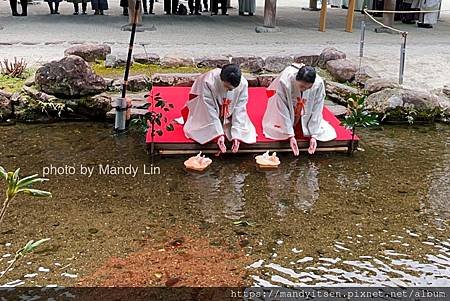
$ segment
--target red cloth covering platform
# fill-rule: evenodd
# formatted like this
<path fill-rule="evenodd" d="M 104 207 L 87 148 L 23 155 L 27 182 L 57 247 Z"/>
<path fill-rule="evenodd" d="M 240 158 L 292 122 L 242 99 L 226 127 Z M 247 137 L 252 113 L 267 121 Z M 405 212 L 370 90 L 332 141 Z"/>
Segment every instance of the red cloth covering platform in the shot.
<path fill-rule="evenodd" d="M 268 99 L 265 87 L 254 87 L 249 89 L 249 98 L 247 110 L 250 118 L 254 125 L 257 131 L 257 143 L 249 145 L 241 143 L 240 152 L 255 152 L 259 153 L 266 150 L 277 151 L 291 151 L 288 141 L 275 141 L 267 138 L 263 135 L 262 124 L 262 118 L 266 109 Z M 155 135 L 154 139 L 155 145 L 155 150 L 162 154 L 186 154 L 197 153 L 200 151 L 207 153 L 213 153 L 218 151 L 216 143 L 210 143 L 201 145 L 190 139 L 186 138 L 183 131 L 183 126 L 173 121 L 175 131 L 167 131 L 163 123 L 163 136 Z M 181 117 L 181 111 L 188 99 L 190 87 L 158 87 L 154 86 L 152 92 L 154 95 L 158 93 L 166 102 L 174 105 L 175 108 L 165 114 L 169 121 Z M 337 139 L 327 142 L 318 142 L 318 151 L 348 151 L 351 144 L 351 132 L 340 125 L 340 121 L 325 107 L 323 113 L 324 118 L 334 127 L 337 133 Z M 298 137 L 299 149 L 306 150 L 309 144 L 309 140 L 302 137 Z M 148 144 L 151 142 L 151 134 L 149 130 L 146 140 Z M 229 150 L 232 143 L 228 143 Z M 355 137 L 356 143 L 357 144 L 358 137 Z"/>

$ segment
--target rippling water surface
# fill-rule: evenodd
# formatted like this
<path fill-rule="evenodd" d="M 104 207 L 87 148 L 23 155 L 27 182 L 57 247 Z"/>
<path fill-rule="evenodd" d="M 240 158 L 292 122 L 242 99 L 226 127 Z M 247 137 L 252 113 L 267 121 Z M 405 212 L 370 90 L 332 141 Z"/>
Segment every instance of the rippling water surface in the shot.
<path fill-rule="evenodd" d="M 351 157 L 341 154 L 320 154 L 312 157 L 302 154 L 298 159 L 286 154 L 281 156 L 281 167 L 274 171 L 259 171 L 255 166 L 252 155 L 215 159 L 209 171 L 203 174 L 189 173 L 183 169 L 183 157 L 164 158 L 153 163 L 161 169 L 161 175 L 142 174 L 143 165 L 150 166 L 150 159 L 134 137 L 111 138 L 109 127 L 100 124 L 70 123 L 50 125 L 20 125 L 1 128 L 0 163 L 9 169 L 22 167 L 22 174 L 40 173 L 47 166 L 89 166 L 95 170 L 91 178 L 77 173 L 70 175 L 49 175 L 50 181 L 43 186 L 55 194 L 52 200 L 21 198 L 13 203 L 0 230 L 0 269 L 5 268 L 16 250 L 28 240 L 48 237 L 52 239 L 41 253 L 26 260 L 9 274 L 1 284 L 18 285 L 72 285 L 80 277 L 94 270 L 109 256 L 123 256 L 139 248 L 135 244 L 149 236 L 156 237 L 174 225 L 199 228 L 205 237 L 219 243 L 226 241 L 242 246 L 253 263 L 247 267 L 253 285 L 295 286 L 300 285 L 380 285 L 393 286 L 416 285 L 450 286 L 450 127 L 445 125 L 401 127 L 391 126 L 362 132 L 362 150 Z M 128 175 L 99 175 L 98 164 L 117 166 L 135 166 L 141 169 L 135 177 Z M 238 225 L 237 221 L 248 222 L 248 226 Z"/>

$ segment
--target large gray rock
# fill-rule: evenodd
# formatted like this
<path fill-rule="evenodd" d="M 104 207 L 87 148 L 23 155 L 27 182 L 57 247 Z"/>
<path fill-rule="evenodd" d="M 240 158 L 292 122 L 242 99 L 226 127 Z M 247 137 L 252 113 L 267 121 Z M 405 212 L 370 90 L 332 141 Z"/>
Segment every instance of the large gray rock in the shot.
<path fill-rule="evenodd" d="M 364 90 L 366 90 L 368 94 L 372 94 L 380 91 L 385 89 L 394 88 L 398 88 L 399 86 L 397 83 L 392 80 L 384 78 L 372 78 L 367 80 L 364 86 Z"/>
<path fill-rule="evenodd" d="M 141 64 L 151 65 L 155 65 L 160 64 L 160 57 L 158 54 L 154 53 L 136 53 L 138 54 L 134 54 L 134 61 Z"/>
<path fill-rule="evenodd" d="M 269 87 L 270 85 L 273 81 L 278 75 L 274 74 L 262 74 L 264 75 L 259 75 L 257 76 L 258 82 L 260 87 Z"/>
<path fill-rule="evenodd" d="M 360 84 L 363 85 L 369 80 L 375 78 L 380 78 L 380 76 L 372 67 L 368 66 L 363 66 L 356 72 L 355 77 L 355 81 Z"/>
<path fill-rule="evenodd" d="M 107 112 L 109 112 L 112 108 L 112 104 L 113 100 L 112 100 L 111 96 L 105 93 L 100 94 L 96 95 L 80 100 L 74 99 L 70 105 L 74 115 L 89 119 L 96 120 L 105 120 Z"/>
<path fill-rule="evenodd" d="M 289 56 L 270 56 L 265 59 L 265 64 L 264 69 L 269 72 L 273 72 L 278 73 L 285 69 L 285 68 L 289 66 L 294 62 L 293 57 Z"/>
<path fill-rule="evenodd" d="M 69 48 L 65 50 L 64 54 L 67 56 L 71 55 L 75 55 L 79 56 L 88 62 L 93 62 L 96 60 L 106 60 L 106 55 L 111 53 L 111 46 L 104 44 L 100 44 L 86 43 L 84 44 L 76 45 Z"/>
<path fill-rule="evenodd" d="M 192 86 L 192 85 L 198 76 L 202 74 L 198 73 L 190 74 L 186 73 L 155 73 L 151 78 L 153 85 L 158 86 L 177 86 L 188 87 Z"/>
<path fill-rule="evenodd" d="M 38 89 L 45 93 L 61 97 L 67 97 L 91 95 L 98 94 L 106 91 L 107 86 L 103 78 L 95 74 L 89 65 L 80 57 L 70 55 L 58 61 L 53 61 L 44 65 L 37 70 L 35 76 L 35 82 Z"/>
<path fill-rule="evenodd" d="M 298 55 L 294 56 L 294 62 L 300 64 L 304 64 L 306 65 L 315 67 L 318 66 L 320 56 L 311 54 L 312 55 L 300 54 L 302 55 Z"/>
<path fill-rule="evenodd" d="M 420 120 L 433 120 L 440 112 L 441 108 L 441 104 L 437 95 L 427 92 L 417 91 L 409 89 L 396 88 L 392 89 L 386 89 L 367 96 L 366 103 L 368 110 L 386 116 L 387 120 L 405 120 L 409 115 Z"/>
<path fill-rule="evenodd" d="M 33 87 L 23 86 L 22 89 L 26 94 L 35 99 L 41 101 L 46 102 L 55 100 L 56 98 L 55 96 L 39 91 Z"/>
<path fill-rule="evenodd" d="M 161 65 L 164 67 L 178 67 L 189 66 L 189 67 L 193 66 L 194 62 L 192 58 L 180 56 L 178 55 L 167 55 L 161 59 Z"/>
<path fill-rule="evenodd" d="M 328 100 L 325 100 L 325 105 L 332 114 L 338 118 L 342 118 L 346 116 L 344 115 L 347 115 L 347 111 L 348 111 L 346 106 L 336 104 Z"/>
<path fill-rule="evenodd" d="M 6 120 L 12 117 L 13 112 L 13 108 L 11 98 L 11 94 L 9 93 L 3 93 L 1 89 L 0 91 L 0 121 L 5 120 Z M 9 96 L 9 97 L 6 96 L 10 95 Z"/>
<path fill-rule="evenodd" d="M 13 94 L 14 93 L 11 93 L 5 90 L 1 90 L 0 88 L 0 97 L 9 98 L 11 98 Z"/>
<path fill-rule="evenodd" d="M 336 60 L 331 60 L 326 63 L 326 68 L 335 79 L 341 82 L 352 81 L 354 78 L 357 71 L 357 69 L 356 65 L 351 62 L 350 60 L 344 59 L 340 59 Z"/>
<path fill-rule="evenodd" d="M 218 56 L 216 57 L 202 57 L 194 59 L 194 64 L 198 67 L 206 67 L 217 68 L 221 68 L 225 65 L 230 63 L 230 59 L 228 57 L 222 56 Z"/>
<path fill-rule="evenodd" d="M 322 52 L 319 57 L 319 61 L 318 63 L 319 67 L 324 68 L 326 67 L 326 64 L 328 61 L 342 59 L 346 59 L 346 55 L 344 52 L 340 51 L 335 48 L 331 47 L 327 48 L 325 48 Z"/>
<path fill-rule="evenodd" d="M 347 106 L 347 100 L 353 95 L 358 95 L 360 94 L 358 90 L 358 89 L 339 83 L 331 81 L 326 81 L 326 94 L 329 99 L 336 103 Z"/>
<path fill-rule="evenodd" d="M 236 64 L 238 64 L 241 68 L 241 69 L 249 71 L 253 73 L 257 73 L 262 71 L 264 68 L 265 62 L 263 58 L 262 57 L 252 56 L 248 57 L 242 56 L 238 56 L 240 57 L 232 57 L 231 62 L 231 63 Z"/>
<path fill-rule="evenodd" d="M 144 75 L 135 75 L 133 76 L 129 76 L 128 80 L 127 91 L 133 92 L 137 92 L 146 91 L 148 87 L 147 86 L 149 82 L 150 81 L 148 77 Z M 113 83 L 114 90 L 120 90 L 123 84 L 123 80 L 118 80 Z"/>
<path fill-rule="evenodd" d="M 445 85 L 443 88 L 443 93 L 450 97 L 450 85 Z"/>

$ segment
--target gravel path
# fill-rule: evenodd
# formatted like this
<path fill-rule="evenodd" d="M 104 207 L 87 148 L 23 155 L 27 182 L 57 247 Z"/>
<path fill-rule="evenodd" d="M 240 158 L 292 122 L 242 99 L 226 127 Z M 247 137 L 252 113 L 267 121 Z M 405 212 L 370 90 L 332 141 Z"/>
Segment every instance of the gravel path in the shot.
<path fill-rule="evenodd" d="M 300 7 L 306 7 L 309 1 L 305 0 L 280 0 L 277 15 L 281 33 L 257 34 L 254 29 L 263 22 L 263 0 L 257 0 L 257 15 L 252 17 L 238 16 L 236 9 L 230 9 L 230 16 L 211 16 L 207 13 L 201 16 L 162 16 L 163 5 L 161 1 L 155 4 L 156 16 L 144 16 L 144 27 L 156 26 L 157 30 L 138 33 L 136 38 L 137 52 L 155 52 L 161 55 L 169 54 L 179 54 L 195 56 L 228 54 L 235 55 L 257 55 L 265 57 L 271 55 L 287 55 L 319 53 L 324 47 L 333 46 L 346 52 L 351 59 L 359 64 L 359 25 L 361 20 L 367 20 L 366 49 L 363 64 L 369 64 L 377 71 L 397 80 L 398 75 L 401 39 L 399 35 L 377 34 L 373 32 L 374 25 L 360 13 L 356 13 L 355 30 L 351 34 L 344 31 L 347 10 L 339 9 L 330 9 L 328 19 L 328 31 L 324 33 L 318 32 L 319 12 L 302 11 Z M 37 64 L 62 57 L 64 49 L 75 43 L 81 43 L 85 41 L 109 43 L 114 52 L 126 52 L 130 33 L 121 31 L 121 26 L 125 24 L 127 19 L 122 16 L 118 0 L 110 1 L 110 9 L 105 16 L 72 16 L 73 9 L 70 3 L 65 2 L 61 3 L 61 15 L 49 15 L 46 3 L 39 3 L 29 7 L 29 17 L 10 17 L 9 2 L 0 0 L 0 58 L 25 57 L 33 64 Z M 441 87 L 450 82 L 450 12 L 443 12 L 439 24 L 432 29 L 421 29 L 413 25 L 396 24 L 397 28 L 408 30 L 409 34 L 408 39 L 405 85 L 427 89 Z M 450 1 L 444 1 L 443 9 L 450 9 Z M 237 8 L 237 0 L 232 0 L 232 5 Z"/>

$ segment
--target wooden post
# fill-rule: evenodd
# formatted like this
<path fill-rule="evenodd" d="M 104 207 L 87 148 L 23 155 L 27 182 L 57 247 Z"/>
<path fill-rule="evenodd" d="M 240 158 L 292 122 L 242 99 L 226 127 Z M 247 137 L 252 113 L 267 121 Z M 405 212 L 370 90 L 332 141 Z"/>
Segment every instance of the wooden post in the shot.
<path fill-rule="evenodd" d="M 140 9 L 136 10 L 137 5 L 136 4 L 137 1 L 135 0 L 128 0 L 129 20 L 129 25 L 132 26 L 136 19 L 136 24 L 137 26 L 141 26 L 142 24 L 142 0 L 140 5 L 139 3 L 139 8 Z M 135 14 L 137 14 L 136 18 L 135 20 Z"/>
<path fill-rule="evenodd" d="M 275 28 L 276 26 L 276 6 L 277 0 L 265 0 L 264 15 L 264 27 Z"/>
<path fill-rule="evenodd" d="M 324 32 L 326 31 L 326 26 L 327 8 L 327 0 L 322 0 L 322 4 L 320 16 L 320 20 L 319 31 Z"/>
<path fill-rule="evenodd" d="M 312 10 L 317 10 L 317 4 L 318 0 L 310 0 L 309 8 Z"/>
<path fill-rule="evenodd" d="M 354 13 L 356 0 L 349 0 L 349 4 L 348 9 L 346 27 L 346 32 L 350 32 L 350 34 L 353 30 Z"/>
<path fill-rule="evenodd" d="M 383 13 L 383 24 L 384 24 L 391 27 L 394 25 L 394 13 Z M 384 3 L 384 10 L 387 11 L 395 11 L 396 7 L 396 1 L 394 0 L 385 0 Z"/>

